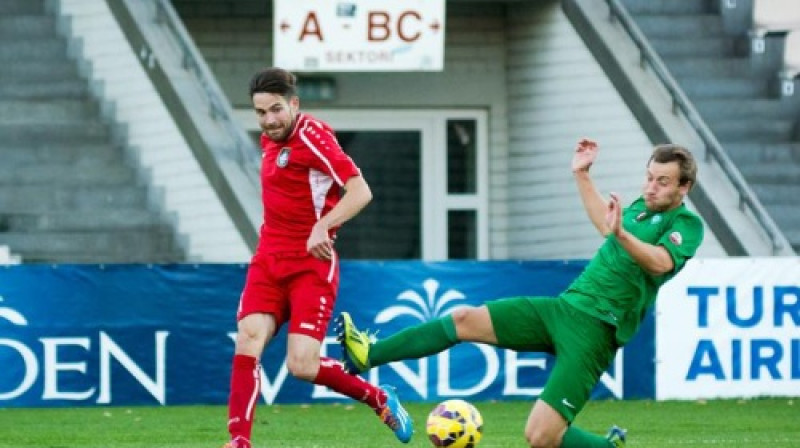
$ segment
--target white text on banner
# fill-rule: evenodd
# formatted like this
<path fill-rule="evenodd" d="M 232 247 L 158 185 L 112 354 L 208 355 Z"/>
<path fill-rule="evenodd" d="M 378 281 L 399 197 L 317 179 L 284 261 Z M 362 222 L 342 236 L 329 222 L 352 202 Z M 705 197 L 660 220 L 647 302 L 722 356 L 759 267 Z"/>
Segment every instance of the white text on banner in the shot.
<path fill-rule="evenodd" d="M 656 399 L 683 399 L 776 396 L 800 396 L 800 258 L 787 258 L 742 258 L 694 260 L 674 279 L 661 288 L 657 302 L 656 331 Z"/>

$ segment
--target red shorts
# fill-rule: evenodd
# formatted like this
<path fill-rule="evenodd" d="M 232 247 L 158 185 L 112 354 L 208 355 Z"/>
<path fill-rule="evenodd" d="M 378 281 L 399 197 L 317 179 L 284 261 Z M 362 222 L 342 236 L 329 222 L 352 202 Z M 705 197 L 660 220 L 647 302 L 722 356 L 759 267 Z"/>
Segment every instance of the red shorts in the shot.
<path fill-rule="evenodd" d="M 289 333 L 305 334 L 320 341 L 324 339 L 335 303 L 339 280 L 339 269 L 338 258 L 334 251 L 332 260 L 328 261 L 318 259 L 306 252 L 290 252 L 286 253 L 256 253 L 249 267 L 237 314 L 237 321 L 252 313 L 265 313 L 274 315 L 278 331 L 285 322 L 289 321 Z"/>

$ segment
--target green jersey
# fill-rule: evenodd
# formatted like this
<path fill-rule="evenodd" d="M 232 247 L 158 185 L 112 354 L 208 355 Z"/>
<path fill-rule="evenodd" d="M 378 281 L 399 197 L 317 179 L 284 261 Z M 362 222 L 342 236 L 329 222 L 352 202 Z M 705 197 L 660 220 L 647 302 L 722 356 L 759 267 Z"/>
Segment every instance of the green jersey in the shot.
<path fill-rule="evenodd" d="M 581 274 L 561 296 L 571 305 L 616 327 L 616 340 L 620 346 L 630 340 L 636 332 L 648 307 L 654 303 L 659 287 L 677 274 L 695 253 L 703 238 L 703 225 L 701 219 L 682 204 L 677 208 L 663 212 L 653 212 L 646 208 L 644 200 L 641 196 L 622 212 L 622 224 L 624 229 L 645 243 L 663 246 L 671 254 L 675 268 L 670 272 L 659 275 L 651 274 L 638 265 L 611 233 Z"/>

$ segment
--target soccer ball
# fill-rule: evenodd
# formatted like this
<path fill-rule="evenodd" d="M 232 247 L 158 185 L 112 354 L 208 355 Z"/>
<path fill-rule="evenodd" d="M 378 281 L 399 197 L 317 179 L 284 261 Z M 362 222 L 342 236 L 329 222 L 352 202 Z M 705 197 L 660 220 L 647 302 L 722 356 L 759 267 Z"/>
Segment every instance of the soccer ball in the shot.
<path fill-rule="evenodd" d="M 440 403 L 431 411 L 427 419 L 426 430 L 429 438 L 433 445 L 437 447 L 460 448 L 474 448 L 482 438 L 483 422 L 481 415 L 475 407 L 466 401 L 457 399 L 451 399 Z"/>

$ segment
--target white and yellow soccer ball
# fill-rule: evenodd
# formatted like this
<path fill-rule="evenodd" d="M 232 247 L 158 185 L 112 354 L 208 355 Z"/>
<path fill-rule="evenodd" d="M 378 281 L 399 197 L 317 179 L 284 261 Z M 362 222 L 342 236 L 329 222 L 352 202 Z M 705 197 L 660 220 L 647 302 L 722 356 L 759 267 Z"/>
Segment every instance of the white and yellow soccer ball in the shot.
<path fill-rule="evenodd" d="M 430 413 L 427 419 L 426 428 L 429 439 L 435 447 L 460 448 L 475 448 L 482 438 L 483 420 L 479 412 L 472 404 L 460 399 L 451 399 L 439 403 Z"/>

